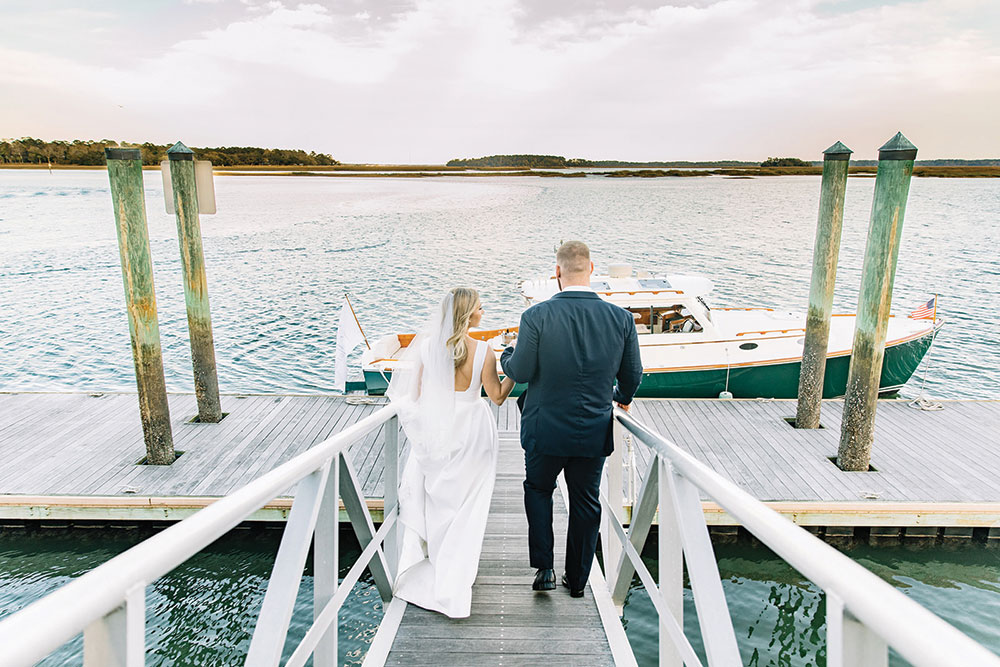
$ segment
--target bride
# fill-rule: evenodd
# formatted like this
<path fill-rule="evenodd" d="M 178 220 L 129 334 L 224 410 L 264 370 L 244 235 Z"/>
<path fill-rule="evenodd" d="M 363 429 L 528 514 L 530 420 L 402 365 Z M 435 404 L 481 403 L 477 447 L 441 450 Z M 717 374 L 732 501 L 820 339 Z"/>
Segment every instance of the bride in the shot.
<path fill-rule="evenodd" d="M 479 325 L 484 313 L 477 290 L 457 287 L 445 295 L 438 312 L 412 342 L 394 372 L 387 393 L 396 409 L 411 447 L 399 487 L 400 559 L 394 594 L 408 602 L 458 619 L 470 615 L 472 585 L 476 577 L 497 466 L 498 436 L 494 415 L 480 396 L 482 387 L 493 402 L 501 406 L 515 385 L 511 379 L 500 381 L 496 368 L 496 356 L 489 344 L 469 337 L 469 329 Z"/>

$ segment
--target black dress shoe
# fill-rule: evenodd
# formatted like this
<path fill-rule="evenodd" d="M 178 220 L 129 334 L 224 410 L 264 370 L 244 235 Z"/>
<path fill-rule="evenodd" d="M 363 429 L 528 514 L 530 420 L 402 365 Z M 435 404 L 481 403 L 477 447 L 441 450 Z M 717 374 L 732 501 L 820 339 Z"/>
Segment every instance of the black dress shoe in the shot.
<path fill-rule="evenodd" d="M 554 590 L 556 587 L 554 569 L 538 569 L 536 573 L 532 587 L 533 591 L 547 591 Z"/>
<path fill-rule="evenodd" d="M 565 587 L 570 589 L 570 593 L 571 597 L 576 598 L 580 598 L 584 596 L 584 589 L 572 589 L 570 586 L 566 575 L 564 574 L 562 577 L 562 585 Z"/>

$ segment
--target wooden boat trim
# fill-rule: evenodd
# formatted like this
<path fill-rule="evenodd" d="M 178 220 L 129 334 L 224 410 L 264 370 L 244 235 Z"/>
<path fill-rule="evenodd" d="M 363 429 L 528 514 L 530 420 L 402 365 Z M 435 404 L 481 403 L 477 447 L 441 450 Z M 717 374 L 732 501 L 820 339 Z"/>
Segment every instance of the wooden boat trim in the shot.
<path fill-rule="evenodd" d="M 780 333 L 784 334 L 793 331 L 800 331 L 804 332 L 807 330 L 804 328 L 790 328 L 788 329 L 762 330 L 763 331 L 750 331 L 740 332 L 736 334 L 737 337 L 747 335 L 752 335 L 754 334 L 763 335 L 771 333 Z"/>
<path fill-rule="evenodd" d="M 595 291 L 596 294 L 609 296 L 616 295 L 625 295 L 623 294 L 631 295 L 652 294 L 654 295 L 664 293 L 669 293 L 679 295 L 683 295 L 686 293 L 681 290 L 665 289 L 661 290 L 643 290 L 627 291 L 629 290 L 621 291 Z"/>
<path fill-rule="evenodd" d="M 728 339 L 719 339 L 692 341 L 663 343 L 648 343 L 644 344 L 640 338 L 640 348 L 645 348 L 669 346 L 697 345 L 744 342 L 748 342 L 746 340 Z M 776 340 L 780 340 L 790 338 L 796 338 L 801 336 L 797 335 L 772 336 L 762 339 L 767 341 Z"/>
<path fill-rule="evenodd" d="M 734 339 L 720 339 L 689 341 L 685 341 L 662 343 L 643 343 L 640 337 L 640 348 L 646 348 L 668 346 L 713 344 L 724 343 L 747 342 Z M 772 336 L 762 339 L 769 341 L 801 337 L 797 334 L 793 335 Z M 907 342 L 907 339 L 902 338 L 896 340 L 888 341 L 885 346 L 894 345 L 903 342 Z M 924 330 L 912 335 L 912 337 L 919 337 L 929 332 L 931 330 Z M 806 331 L 803 329 L 789 329 L 783 331 Z M 770 332 L 743 332 L 747 334 L 754 333 L 772 333 Z M 827 356 L 838 355 L 842 353 L 838 352 L 836 353 L 829 353 Z M 772 330 L 776 332 L 783 330 Z"/>
<path fill-rule="evenodd" d="M 801 355 L 793 357 L 736 363 L 693 366 L 671 367 L 652 367 L 643 369 L 643 373 L 656 372 L 664 372 L 719 369 L 777 365 L 790 362 L 801 361 Z M 895 346 L 921 338 L 931 333 L 934 329 L 922 331 L 912 335 L 886 342 L 885 347 Z M 851 354 L 851 349 L 827 353 L 827 359 L 832 358 L 846 356 Z"/>
<path fill-rule="evenodd" d="M 478 331 L 470 331 L 469 336 L 477 340 L 487 341 L 499 335 L 518 332 L 519 328 L 518 326 Z M 409 333 L 405 334 L 396 334 L 401 348 L 407 348 L 413 339 L 418 334 L 414 333 Z"/>
<path fill-rule="evenodd" d="M 689 366 L 661 367 L 648 367 L 643 369 L 643 373 L 650 373 L 737 368 L 774 365 L 793 362 L 802 360 L 800 355 L 792 357 L 736 363 Z M 734 339 L 718 340 L 688 341 L 665 343 L 655 343 L 643 344 L 640 339 L 640 348 L 688 345 L 734 343 L 742 341 Z M 938 320 L 928 329 L 924 329 L 904 337 L 887 341 L 885 347 L 895 346 L 921 338 L 932 333 L 943 320 Z M 491 330 L 472 333 L 485 335 L 490 334 L 490 338 L 508 331 L 517 331 L 517 326 L 506 329 Z M 827 352 L 827 359 L 851 355 L 851 349 Z M 368 367 L 384 362 L 398 362 L 398 359 L 382 358 L 369 362 Z M 762 339 L 768 341 L 800 337 L 796 335 L 773 336 Z M 804 331 L 804 329 L 791 329 L 786 331 Z M 767 332 L 743 332 L 747 333 L 769 333 Z"/>

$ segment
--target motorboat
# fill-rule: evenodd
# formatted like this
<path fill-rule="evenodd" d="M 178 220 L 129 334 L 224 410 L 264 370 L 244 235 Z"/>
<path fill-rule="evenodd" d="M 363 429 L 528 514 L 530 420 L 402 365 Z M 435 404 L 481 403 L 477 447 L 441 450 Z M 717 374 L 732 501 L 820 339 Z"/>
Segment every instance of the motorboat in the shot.
<path fill-rule="evenodd" d="M 602 298 L 629 311 L 636 322 L 644 377 L 636 395 L 640 397 L 713 398 L 730 395 L 735 398 L 794 398 L 797 394 L 806 323 L 806 314 L 761 306 L 711 307 L 707 299 L 714 286 L 709 279 L 699 276 L 675 275 L 660 276 L 642 271 L 633 271 L 630 265 L 612 265 L 606 274 L 592 276 L 591 288 Z M 893 396 L 909 379 L 932 344 L 933 337 L 943 323 L 936 313 L 929 320 L 897 315 L 889 317 L 879 395 Z M 839 313 L 832 315 L 823 392 L 825 399 L 845 394 L 854 333 L 855 313 Z M 384 393 L 393 368 L 414 334 L 393 334 L 381 338 L 361 357 L 367 392 Z M 560 290 L 555 277 L 543 277 L 520 282 L 518 288 L 527 308 L 549 299 Z M 469 332 L 474 338 L 490 341 L 499 355 L 505 336 L 518 329 L 514 327 Z"/>

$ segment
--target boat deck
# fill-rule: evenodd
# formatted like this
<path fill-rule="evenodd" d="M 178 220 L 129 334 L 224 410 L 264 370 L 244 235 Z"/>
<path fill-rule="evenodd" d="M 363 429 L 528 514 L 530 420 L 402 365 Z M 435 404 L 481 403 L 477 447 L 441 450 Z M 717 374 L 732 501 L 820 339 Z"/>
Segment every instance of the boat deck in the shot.
<path fill-rule="evenodd" d="M 171 467 L 136 466 L 144 452 L 136 394 L 2 393 L 0 399 L 0 519 L 99 520 L 179 519 L 237 488 L 376 410 L 385 399 L 360 397 L 283 395 L 224 395 L 221 402 L 228 416 L 219 424 L 189 424 L 196 411 L 193 394 L 170 394 L 175 449 L 185 452 Z M 847 525 L 1000 527 L 1000 407 L 1000 401 L 943 401 L 944 410 L 931 412 L 913 409 L 904 401 L 880 401 L 872 463 L 877 472 L 844 473 L 831 462 L 839 441 L 841 400 L 824 401 L 820 431 L 795 430 L 784 419 L 795 414 L 795 401 L 638 399 L 634 415 L 761 500 L 803 525 Z M 369 507 L 379 518 L 382 494 L 382 432 L 375 431 L 350 449 Z M 520 417 L 512 400 L 495 411 L 500 431 L 518 431 Z M 287 515 L 288 499 L 277 499 L 253 518 L 279 521 Z M 711 503 L 704 504 L 710 524 L 733 525 L 733 521 Z M 636 445 L 636 486 L 650 454 L 643 445 Z"/>

